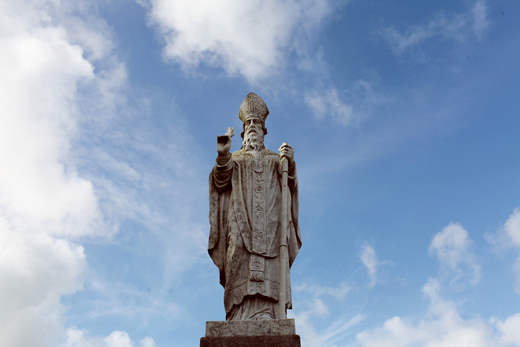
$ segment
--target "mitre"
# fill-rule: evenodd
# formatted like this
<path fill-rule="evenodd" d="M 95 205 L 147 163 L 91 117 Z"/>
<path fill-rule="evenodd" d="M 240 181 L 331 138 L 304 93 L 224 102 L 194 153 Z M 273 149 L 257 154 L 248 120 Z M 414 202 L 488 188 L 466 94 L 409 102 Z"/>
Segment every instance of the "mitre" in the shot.
<path fill-rule="evenodd" d="M 262 99 L 256 94 L 251 92 L 245 98 L 240 106 L 239 115 L 240 120 L 243 122 L 248 118 L 252 117 L 256 117 L 260 118 L 265 125 L 265 121 L 269 113 L 269 111 L 266 105 Z"/>

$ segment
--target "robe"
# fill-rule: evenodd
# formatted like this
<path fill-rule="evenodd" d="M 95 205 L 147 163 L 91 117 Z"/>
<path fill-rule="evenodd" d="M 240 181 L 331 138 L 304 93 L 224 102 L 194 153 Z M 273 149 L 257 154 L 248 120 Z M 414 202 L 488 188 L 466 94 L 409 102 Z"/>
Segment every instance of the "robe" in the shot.
<path fill-rule="evenodd" d="M 218 158 L 209 178 L 210 216 L 210 231 L 208 249 L 210 256 L 220 271 L 220 283 L 225 288 L 224 301 L 227 319 L 251 319 L 231 317 L 232 310 L 243 303 L 245 299 L 253 297 L 274 303 L 278 302 L 279 294 L 279 250 L 282 227 L 282 197 L 280 155 L 265 148 L 254 155 L 242 148 L 225 158 Z M 294 163 L 289 169 L 288 185 L 290 190 L 287 209 L 287 241 L 289 268 L 298 254 L 302 243 L 298 223 L 298 190 L 296 166 Z M 290 275 L 287 270 L 286 309 L 292 308 Z M 286 317 L 272 317 L 277 319 Z"/>

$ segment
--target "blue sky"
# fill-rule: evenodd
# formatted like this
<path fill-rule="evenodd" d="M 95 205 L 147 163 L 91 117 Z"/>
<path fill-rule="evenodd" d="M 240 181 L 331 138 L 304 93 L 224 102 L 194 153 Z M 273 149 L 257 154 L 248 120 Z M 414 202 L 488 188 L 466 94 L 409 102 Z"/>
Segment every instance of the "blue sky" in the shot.
<path fill-rule="evenodd" d="M 520 40 L 520 2 L 499 0 L 403 1 L 358 0 L 236 1 L 115 0 L 111 1 L 7 0 L 0 2 L 0 160 L 0 346 L 121 347 L 194 346 L 205 333 L 205 321 L 224 320 L 223 291 L 218 282 L 218 271 L 207 254 L 208 220 L 208 177 L 216 156 L 216 138 L 229 127 L 242 128 L 237 112 L 243 99 L 251 90 L 261 96 L 269 107 L 267 147 L 276 151 L 284 141 L 294 146 L 300 184 L 300 222 L 303 246 L 291 270 L 294 308 L 291 313 L 304 346 L 520 346 L 520 136 Z M 232 151 L 240 148 L 240 137 L 234 137 Z"/>

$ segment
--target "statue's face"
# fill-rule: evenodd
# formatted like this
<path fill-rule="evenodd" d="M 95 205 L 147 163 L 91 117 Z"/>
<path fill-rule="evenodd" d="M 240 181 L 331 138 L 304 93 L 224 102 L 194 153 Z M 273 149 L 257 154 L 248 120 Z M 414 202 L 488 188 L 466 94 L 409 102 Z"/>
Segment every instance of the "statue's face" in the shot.
<path fill-rule="evenodd" d="M 244 137 L 254 141 L 259 139 L 263 140 L 264 134 L 262 123 L 260 119 L 252 117 L 245 120 L 244 125 L 245 123 L 245 130 Z"/>
<path fill-rule="evenodd" d="M 244 141 L 243 146 L 246 150 L 251 151 L 256 151 L 261 150 L 264 146 L 264 133 L 262 121 L 258 118 L 250 117 L 252 118 L 247 118 L 244 122 Z"/>

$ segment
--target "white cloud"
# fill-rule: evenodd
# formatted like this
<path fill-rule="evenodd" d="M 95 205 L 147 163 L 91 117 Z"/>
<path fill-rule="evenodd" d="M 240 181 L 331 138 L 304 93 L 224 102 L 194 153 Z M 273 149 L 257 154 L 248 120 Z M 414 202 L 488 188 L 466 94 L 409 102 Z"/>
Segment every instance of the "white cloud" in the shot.
<path fill-rule="evenodd" d="M 82 56 L 82 49 L 67 42 L 62 28 L 44 26 L 40 23 L 29 23 L 27 16 L 7 12 L 2 22 L 10 28 L 17 27 L 15 32 L 3 33 L 0 48 L 0 77 L 3 82 L 0 87 L 0 102 L 3 107 L 0 135 L 0 152 L 3 168 L 0 172 L 0 203 L 4 213 L 17 228 L 35 230 L 41 226 L 53 234 L 82 235 L 92 232 L 92 225 L 100 217 L 96 199 L 90 182 L 79 178 L 73 166 L 64 164 L 69 146 L 69 139 L 75 131 L 75 119 L 77 112 L 74 101 L 77 85 L 81 80 L 93 79 L 92 67 Z"/>
<path fill-rule="evenodd" d="M 515 246 L 520 247 L 520 209 L 518 208 L 513 211 L 513 212 L 505 223 L 504 226 L 504 230 L 509 239 Z"/>
<path fill-rule="evenodd" d="M 496 327 L 496 328 L 500 334 L 499 339 L 500 344 L 506 346 L 520 346 L 520 312 L 507 318 L 503 321 L 496 319 L 492 319 L 491 321 Z"/>
<path fill-rule="evenodd" d="M 428 311 L 418 317 L 405 317 L 395 316 L 385 321 L 381 326 L 356 333 L 356 341 L 349 345 L 367 347 L 414 347 L 418 346 L 439 347 L 483 347 L 520 346 L 520 333 L 518 327 L 520 323 L 520 312 L 503 319 L 493 317 L 487 321 L 477 315 L 463 316 L 460 312 L 460 304 L 445 298 L 441 294 L 442 289 L 441 280 L 430 278 L 421 290 L 430 303 Z M 432 238 L 430 250 L 439 260 L 441 267 L 458 270 L 463 266 L 468 266 L 475 279 L 475 266 L 480 272 L 480 267 L 474 263 L 474 254 L 470 251 L 471 243 L 467 231 L 462 228 L 461 224 L 451 223 Z M 307 345 L 335 346 L 337 341 L 344 339 L 352 332 L 352 327 L 366 318 L 360 313 L 349 320 L 339 319 L 335 325 L 343 328 L 336 329 L 332 326 L 328 328 L 326 333 L 319 333 L 309 318 L 316 309 L 309 309 L 309 314 L 303 314 L 295 316 L 303 323 L 304 331 L 302 335 L 302 340 Z M 376 275 L 379 262 L 373 248 L 365 242 L 360 256 L 369 273 Z M 520 212 L 517 208 L 505 224 L 502 232 L 506 235 L 511 235 L 512 240 L 516 240 L 517 233 L 520 229 Z M 509 239 L 509 243 L 515 243 Z"/>
<path fill-rule="evenodd" d="M 391 347 L 419 346 L 440 347 L 469 347 L 520 346 L 520 336 L 517 328 L 520 321 L 520 313 L 507 317 L 504 322 L 493 317 L 488 323 L 477 316 L 466 320 L 460 316 L 457 305 L 453 302 L 442 298 L 440 294 L 441 287 L 438 281 L 430 278 L 423 288 L 423 292 L 430 301 L 429 311 L 425 318 L 415 322 L 411 319 L 397 316 L 387 320 L 381 327 L 360 332 L 355 336 L 359 346 L 376 347 L 380 346 Z"/>
<path fill-rule="evenodd" d="M 67 330 L 67 339 L 65 347 L 132 347 L 136 346 L 129 336 L 127 332 L 123 331 L 113 331 L 109 336 L 103 337 L 89 337 L 84 331 L 73 328 Z M 138 346 L 143 347 L 156 347 L 155 342 L 151 337 L 146 337 L 140 341 Z"/>
<path fill-rule="evenodd" d="M 518 249 L 519 253 L 516 263 L 514 266 L 513 271 L 515 275 L 516 280 L 515 291 L 520 294 L 520 209 L 515 209 L 508 219 L 504 225 L 504 230 L 511 243 Z"/>
<path fill-rule="evenodd" d="M 104 85 L 113 96 L 118 85 L 107 86 L 108 81 L 124 80 L 124 73 L 114 57 L 110 55 L 111 41 L 106 35 L 106 25 L 98 17 L 87 14 L 90 8 L 87 2 L 41 1 L 4 1 L 0 8 L 0 102 L 2 109 L 0 116 L 0 224 L 0 346 L 56 346 L 65 332 L 62 316 L 65 309 L 60 302 L 62 296 L 72 294 L 81 289 L 87 265 L 84 249 L 77 243 L 80 237 L 93 237 L 110 235 L 115 231 L 107 225 L 91 181 L 81 177 L 76 167 L 76 157 L 71 151 L 72 143 L 78 132 L 78 121 L 82 116 L 80 89 L 95 91 Z M 94 73 L 93 61 L 110 60 L 99 73 Z M 104 99 L 96 99 L 97 104 L 102 105 Z"/>
<path fill-rule="evenodd" d="M 434 236 L 430 245 L 429 250 L 430 254 L 435 255 L 441 263 L 442 268 L 448 270 L 456 275 L 452 282 L 457 281 L 468 269 L 471 274 L 470 279 L 471 284 L 476 285 L 480 279 L 480 266 L 476 263 L 474 254 L 471 250 L 472 243 L 466 230 L 459 223 L 451 223 Z"/>
<path fill-rule="evenodd" d="M 62 239 L 57 239 L 43 233 L 22 233 L 10 226 L 5 218 L 0 217 L 0 346 L 56 346 L 56 338 L 62 333 L 61 316 L 63 308 L 60 304 L 60 296 L 73 293 L 82 288 L 82 274 L 86 267 L 85 255 L 82 247 Z"/>
<path fill-rule="evenodd" d="M 480 38 L 489 24 L 487 17 L 487 11 L 486 0 L 477 0 L 472 8 L 466 13 L 456 15 L 449 19 L 443 14 L 438 14 L 435 19 L 426 25 L 415 26 L 407 29 L 404 34 L 399 33 L 394 27 L 385 28 L 380 32 L 383 37 L 391 46 L 394 53 L 401 54 L 407 49 L 420 43 L 425 40 L 434 37 L 459 41 L 465 41 L 472 35 Z"/>
<path fill-rule="evenodd" d="M 231 75 L 241 74 L 251 83 L 272 75 L 276 71 L 283 66 L 287 53 L 296 48 L 317 30 L 325 18 L 330 14 L 334 7 L 331 0 L 310 0 L 298 1 L 260 0 L 248 1 L 232 0 L 228 1 L 204 0 L 189 1 L 161 0 L 149 0 L 149 5 L 145 4 L 149 9 L 150 24 L 156 26 L 165 44 L 164 56 L 189 69 L 196 68 L 201 62 L 211 66 L 223 68 Z"/>
<path fill-rule="evenodd" d="M 381 346 L 399 347 L 412 346 L 487 346 L 520 346 L 520 336 L 517 331 L 518 321 L 520 321 L 520 313 L 508 317 L 503 321 L 494 317 L 486 322 L 476 315 L 467 319 L 460 316 L 458 304 L 441 296 L 441 282 L 436 279 L 429 278 L 422 290 L 430 303 L 428 311 L 421 320 L 396 316 L 385 321 L 383 325 L 374 329 L 365 330 L 355 335 L 358 346 L 376 347 Z M 429 251 L 437 257 L 443 269 L 449 270 L 451 274 L 455 273 L 455 280 L 461 277 L 465 269 L 469 269 L 472 283 L 476 284 L 480 276 L 480 268 L 475 262 L 468 233 L 460 224 L 451 223 L 433 237 Z"/>
<path fill-rule="evenodd" d="M 516 208 L 501 228 L 495 233 L 489 233 L 485 234 L 485 239 L 501 253 L 505 250 L 516 249 L 519 253 L 515 264 L 513 268 L 513 272 L 516 280 L 515 291 L 520 295 L 520 208 Z"/>
<path fill-rule="evenodd" d="M 379 261 L 376 253 L 373 247 L 367 243 L 363 243 L 361 251 L 359 255 L 359 258 L 366 268 L 369 278 L 370 278 L 369 287 L 373 288 L 377 281 L 377 274 L 378 268 L 382 265 L 389 264 L 388 260 L 383 262 Z"/>
<path fill-rule="evenodd" d="M 355 336 L 360 345 L 373 347 L 382 346 L 389 346 L 393 347 L 404 346 L 442 346 L 447 347 L 452 346 L 457 347 L 470 346 L 493 346 L 492 339 L 492 329 L 484 322 L 478 318 L 467 320 L 461 318 L 454 303 L 442 299 L 439 294 L 440 286 L 436 280 L 430 279 L 427 284 L 423 287 L 423 291 L 430 301 L 430 313 L 434 318 L 430 320 L 422 320 L 415 324 L 396 316 L 386 321 L 382 327 L 361 332 Z"/>

